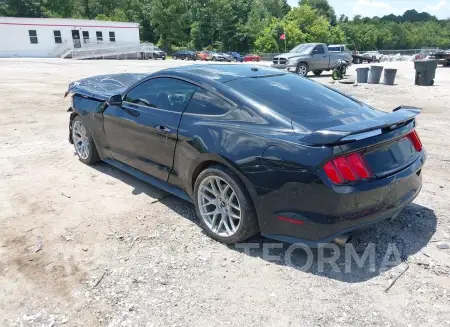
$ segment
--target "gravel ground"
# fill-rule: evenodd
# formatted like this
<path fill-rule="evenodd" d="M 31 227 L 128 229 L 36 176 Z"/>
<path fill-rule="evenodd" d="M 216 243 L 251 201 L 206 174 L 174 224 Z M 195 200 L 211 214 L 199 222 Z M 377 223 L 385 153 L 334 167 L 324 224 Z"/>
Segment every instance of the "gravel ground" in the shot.
<path fill-rule="evenodd" d="M 396 219 L 356 233 L 352 242 L 359 254 L 374 246 L 375 262 L 358 267 L 355 263 L 346 271 L 346 254 L 335 249 L 312 250 L 313 263 L 308 270 L 300 268 L 309 257 L 303 251 L 294 251 L 290 265 L 286 258 L 289 245 L 257 237 L 250 241 L 259 248 L 248 253 L 233 246 L 222 245 L 208 238 L 198 226 L 192 205 L 158 190 L 105 164 L 90 167 L 79 162 L 71 145 L 67 143 L 69 101 L 63 95 L 69 82 L 90 75 L 125 72 L 149 72 L 186 63 L 177 61 L 77 61 L 53 59 L 0 59 L 0 259 L 0 326 L 224 326 L 450 326 L 450 186 L 447 172 L 450 162 L 450 146 L 449 101 L 450 69 L 438 68 L 435 87 L 414 87 L 413 63 L 403 62 L 387 64 L 399 69 L 396 86 L 332 84 L 337 88 L 388 112 L 402 103 L 425 108 L 418 120 L 418 130 L 429 157 L 423 172 L 423 189 L 417 199 Z M 338 255 L 335 270 L 328 263 L 322 268 L 318 260 L 324 252 L 327 256 Z M 388 266 L 382 264 L 391 253 L 400 260 Z M 268 253 L 280 255 L 279 260 L 269 259 L 266 252 L 267 247 L 277 248 Z M 331 86 L 330 74 L 314 79 Z M 397 282 L 386 292 L 386 288 L 399 276 Z"/>

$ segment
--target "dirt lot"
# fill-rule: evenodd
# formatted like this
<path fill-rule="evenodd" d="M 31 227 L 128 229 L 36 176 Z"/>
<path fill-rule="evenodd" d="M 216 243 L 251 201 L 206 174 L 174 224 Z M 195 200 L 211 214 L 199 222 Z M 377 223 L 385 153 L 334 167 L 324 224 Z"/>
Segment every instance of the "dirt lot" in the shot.
<path fill-rule="evenodd" d="M 388 268 L 372 270 L 367 265 L 340 272 L 327 268 L 322 272 L 316 263 L 307 271 L 267 259 L 262 248 L 276 242 L 258 237 L 251 241 L 262 246 L 248 255 L 231 246 L 225 246 L 209 239 L 197 225 L 192 206 L 104 164 L 90 167 L 79 162 L 68 142 L 68 99 L 62 99 L 68 82 L 95 74 L 123 72 L 148 72 L 186 63 L 171 61 L 83 61 L 31 59 L 1 59 L 0 67 L 0 326 L 7 326 L 357 326 L 450 326 L 450 251 L 446 246 L 450 245 L 450 154 L 450 92 L 450 69 L 438 68 L 435 87 L 413 87 L 414 73 L 411 63 L 388 63 L 399 70 L 396 86 L 371 85 L 357 86 L 335 83 L 334 86 L 381 109 L 389 110 L 403 103 L 425 108 L 418 120 L 418 130 L 428 154 L 428 160 L 422 173 L 424 182 L 421 195 L 395 220 L 355 234 L 354 245 L 363 249 L 371 242 L 376 246 L 376 265 L 380 264 L 390 242 L 398 248 L 402 261 Z M 387 293 L 386 288 L 406 267 L 410 267 Z M 315 79 L 330 86 L 330 75 Z M 342 254 L 337 261 L 339 267 L 344 267 L 345 259 Z M 302 252 L 293 257 L 301 262 Z"/>

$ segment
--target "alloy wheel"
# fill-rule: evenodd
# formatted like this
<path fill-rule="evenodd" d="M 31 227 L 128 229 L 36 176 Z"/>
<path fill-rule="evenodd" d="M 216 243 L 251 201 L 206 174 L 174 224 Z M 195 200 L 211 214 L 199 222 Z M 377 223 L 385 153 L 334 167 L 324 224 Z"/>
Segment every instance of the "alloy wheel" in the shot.
<path fill-rule="evenodd" d="M 306 76 L 307 74 L 307 67 L 304 65 L 300 65 L 298 68 L 298 74 L 302 76 Z"/>
<path fill-rule="evenodd" d="M 82 122 L 78 120 L 74 122 L 72 129 L 72 139 L 74 143 L 76 151 L 78 155 L 81 159 L 86 160 L 89 156 L 90 151 L 89 149 L 89 145 L 90 143 L 88 134 L 86 128 Z"/>
<path fill-rule="evenodd" d="M 201 183 L 198 189 L 199 194 L 197 198 L 199 211 L 200 211 L 201 217 L 207 226 L 212 232 L 221 237 L 229 237 L 235 234 L 239 227 L 241 222 L 241 207 L 236 193 L 230 185 L 223 179 L 217 176 L 207 176 Z"/>

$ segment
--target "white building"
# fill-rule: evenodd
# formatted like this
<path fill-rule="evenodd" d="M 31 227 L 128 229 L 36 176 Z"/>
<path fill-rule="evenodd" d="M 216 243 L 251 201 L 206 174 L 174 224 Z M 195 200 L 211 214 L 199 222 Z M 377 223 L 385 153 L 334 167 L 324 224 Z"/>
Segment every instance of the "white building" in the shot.
<path fill-rule="evenodd" d="M 65 45 L 69 45 L 76 49 L 83 48 L 101 47 L 101 44 L 118 45 L 140 45 L 139 30 L 139 24 L 135 23 L 114 22 L 93 20 L 48 18 L 22 18 L 0 17 L 0 57 L 55 57 L 58 50 Z"/>

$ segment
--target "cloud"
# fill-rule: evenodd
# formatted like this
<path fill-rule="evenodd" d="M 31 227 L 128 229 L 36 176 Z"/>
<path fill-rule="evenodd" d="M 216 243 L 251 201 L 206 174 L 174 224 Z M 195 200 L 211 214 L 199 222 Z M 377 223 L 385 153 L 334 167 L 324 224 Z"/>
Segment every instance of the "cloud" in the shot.
<path fill-rule="evenodd" d="M 446 11 L 450 17 L 450 3 L 445 0 L 442 0 L 434 4 L 427 4 L 423 9 L 423 11 L 428 12 L 431 14 L 438 15 L 442 14 L 444 10 L 445 11 Z"/>
<path fill-rule="evenodd" d="M 363 0 L 357 0 L 355 4 L 352 9 L 354 15 L 373 16 L 383 16 L 390 13 L 398 15 L 403 14 L 406 9 L 401 7 L 394 7 L 390 4 L 386 2 L 381 1 Z"/>

